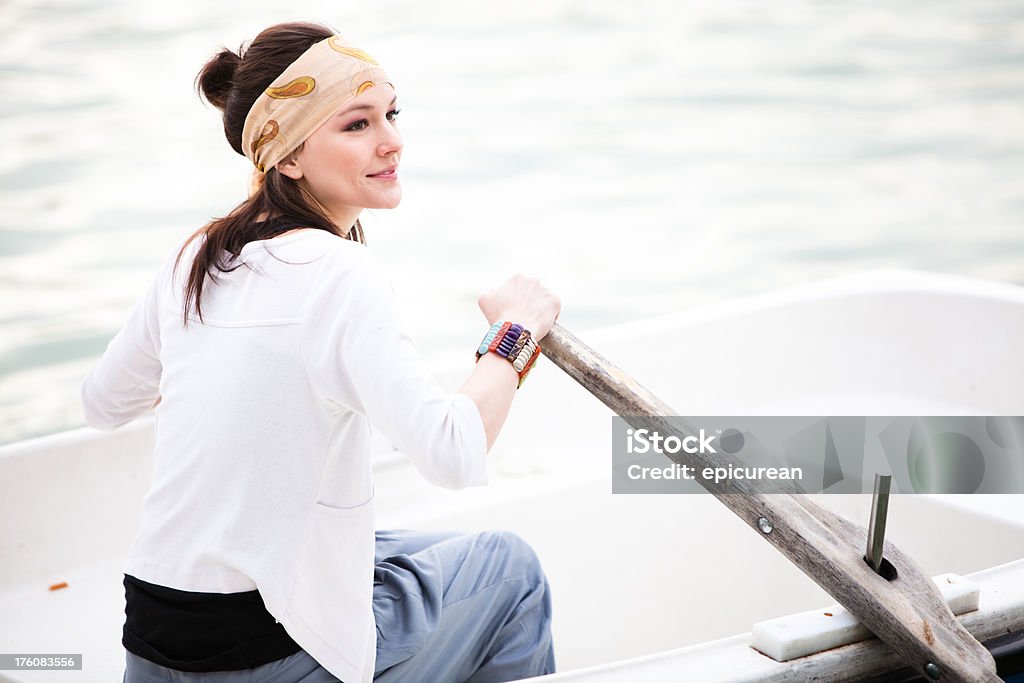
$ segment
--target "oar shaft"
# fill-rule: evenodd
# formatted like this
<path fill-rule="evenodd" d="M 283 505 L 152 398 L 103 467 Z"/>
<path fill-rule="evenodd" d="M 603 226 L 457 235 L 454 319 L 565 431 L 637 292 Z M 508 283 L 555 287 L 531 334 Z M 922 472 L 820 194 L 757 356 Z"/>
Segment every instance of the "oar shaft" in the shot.
<path fill-rule="evenodd" d="M 897 568 L 898 576 L 890 582 L 875 573 L 863 559 L 866 531 L 799 494 L 765 494 L 731 485 L 728 493 L 698 478 L 717 498 L 861 620 L 876 635 L 896 650 L 913 668 L 928 677 L 937 670 L 942 681 L 999 682 L 992 656 L 954 617 L 931 580 L 912 559 L 887 542 L 884 556 Z M 690 436 L 690 428 L 685 421 L 664 419 L 674 415 L 672 408 L 557 323 L 542 342 L 545 356 L 615 412 L 634 423 L 653 424 L 666 435 Z M 700 464 L 703 456 L 680 454 L 680 460 Z"/>

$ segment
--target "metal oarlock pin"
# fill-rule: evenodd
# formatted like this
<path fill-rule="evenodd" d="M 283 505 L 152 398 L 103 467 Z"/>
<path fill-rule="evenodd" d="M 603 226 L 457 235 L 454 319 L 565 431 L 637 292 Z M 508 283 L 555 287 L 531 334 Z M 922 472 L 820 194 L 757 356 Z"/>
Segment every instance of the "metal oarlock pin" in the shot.
<path fill-rule="evenodd" d="M 887 572 L 883 572 L 883 550 L 888 504 L 892 475 L 882 475 L 876 473 L 867 539 L 867 547 L 865 559 L 876 573 L 885 576 Z"/>

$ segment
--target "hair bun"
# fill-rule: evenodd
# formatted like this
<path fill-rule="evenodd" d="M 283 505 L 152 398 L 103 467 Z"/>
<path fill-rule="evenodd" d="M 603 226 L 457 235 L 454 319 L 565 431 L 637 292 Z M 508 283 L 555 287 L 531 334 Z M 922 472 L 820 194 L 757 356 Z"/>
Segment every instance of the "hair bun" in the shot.
<path fill-rule="evenodd" d="M 227 98 L 232 88 L 235 73 L 242 60 L 238 54 L 227 48 L 223 48 L 206 62 L 196 79 L 196 86 L 201 96 L 219 109 L 224 110 Z"/>

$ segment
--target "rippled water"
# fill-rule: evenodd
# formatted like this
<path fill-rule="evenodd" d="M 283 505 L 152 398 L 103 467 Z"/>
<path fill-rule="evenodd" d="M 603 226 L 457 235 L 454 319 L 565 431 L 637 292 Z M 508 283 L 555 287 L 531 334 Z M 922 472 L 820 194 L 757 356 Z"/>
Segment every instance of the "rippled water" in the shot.
<path fill-rule="evenodd" d="M 144 3 L 125 0 L 8 0 L 0 6 L 0 82 L 3 88 L 0 183 L 0 443 L 81 425 L 78 385 L 176 240 L 242 200 L 249 167 L 224 142 L 216 112 L 196 99 L 191 82 L 205 58 L 221 44 L 234 46 L 273 22 L 301 18 L 324 21 L 351 37 L 385 64 L 398 86 L 406 144 L 402 207 L 365 218 L 370 244 L 392 275 L 414 334 L 430 364 L 468 355 L 485 327 L 474 306 L 476 292 L 516 269 L 539 274 L 564 297 L 563 324 L 578 330 L 850 272 L 894 265 L 1024 283 L 1024 4 L 1009 2 L 714 2 L 548 0 L 522 3 L 376 1 L 355 6 L 331 2 L 250 2 L 234 6 L 208 2 Z"/>

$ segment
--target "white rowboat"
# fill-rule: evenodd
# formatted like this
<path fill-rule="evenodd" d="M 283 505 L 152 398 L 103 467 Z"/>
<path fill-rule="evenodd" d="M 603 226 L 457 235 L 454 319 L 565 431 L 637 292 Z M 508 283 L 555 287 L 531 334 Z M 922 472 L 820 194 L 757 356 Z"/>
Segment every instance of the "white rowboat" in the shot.
<path fill-rule="evenodd" d="M 656 681 L 865 680 L 903 665 L 897 656 L 875 639 L 780 663 L 750 648 L 750 632 L 758 621 L 832 605 L 833 600 L 713 498 L 706 495 L 611 495 L 610 411 L 547 363 L 532 374 L 493 453 L 492 485 L 456 493 L 432 488 L 382 441 L 375 471 L 379 527 L 508 529 L 518 532 L 536 548 L 550 578 L 554 597 L 556 650 L 561 672 L 550 681 Z M 886 272 L 783 291 L 583 335 L 589 343 L 684 415 L 1024 415 L 1024 288 L 920 273 Z M 0 681 L 120 681 L 123 668 L 121 562 L 136 530 L 137 512 L 151 473 L 152 421 L 146 418 L 110 434 L 83 429 L 0 447 L 0 653 L 82 653 L 82 671 L 0 671 Z M 980 606 L 959 619 L 981 641 L 1024 631 L 1024 495 L 900 495 L 891 500 L 887 536 L 933 575 L 952 572 L 973 580 L 980 589 Z M 817 502 L 865 526 L 870 496 L 822 495 Z M 454 387 L 465 367 L 439 378 Z"/>

